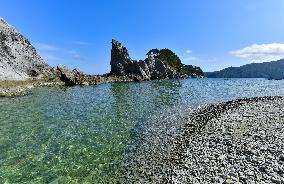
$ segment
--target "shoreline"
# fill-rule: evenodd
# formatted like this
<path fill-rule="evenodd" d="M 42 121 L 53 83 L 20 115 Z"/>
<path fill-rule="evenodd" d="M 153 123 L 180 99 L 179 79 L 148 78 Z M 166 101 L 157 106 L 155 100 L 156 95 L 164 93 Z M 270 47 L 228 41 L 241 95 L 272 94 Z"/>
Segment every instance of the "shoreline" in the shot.
<path fill-rule="evenodd" d="M 138 82 L 149 81 L 147 80 L 139 80 L 134 76 L 83 76 L 79 84 L 75 84 L 69 85 L 68 81 L 64 81 L 57 78 L 48 80 L 40 79 L 17 80 L 0 80 L 0 97 L 13 97 L 26 95 L 29 91 L 37 87 L 48 86 L 82 86 L 97 85 L 115 82 Z M 157 80 L 168 80 L 171 78 L 166 78 L 164 79 L 154 79 L 150 81 Z M 185 78 L 176 78 L 180 80 L 183 79 L 187 79 Z"/>
<path fill-rule="evenodd" d="M 194 111 L 190 116 L 189 120 L 182 129 L 181 133 L 174 142 L 174 146 L 168 164 L 171 168 L 171 172 L 167 179 L 173 183 L 237 183 L 266 182 L 279 183 L 284 182 L 284 143 L 283 132 L 280 127 L 284 128 L 284 113 L 281 106 L 284 105 L 284 97 L 276 96 L 267 96 L 265 97 L 245 98 L 202 107 Z M 279 136 L 271 141 L 268 137 L 276 135 L 275 134 Z M 241 165 L 237 164 L 241 161 Z M 280 128 L 280 132 L 277 132 Z M 275 151 L 269 151 L 270 149 Z"/>
<path fill-rule="evenodd" d="M 177 150 L 180 150 L 185 148 L 185 144 L 189 144 L 185 140 L 190 137 L 194 134 L 201 133 L 203 128 L 207 125 L 208 121 L 217 118 L 224 113 L 226 113 L 230 110 L 236 110 L 240 107 L 244 105 L 249 105 L 253 103 L 267 101 L 271 101 L 279 99 L 283 99 L 284 97 L 280 96 L 264 96 L 264 97 L 242 98 L 219 103 L 215 104 L 206 105 L 194 110 L 194 112 L 190 114 L 190 121 L 185 124 L 183 130 L 184 132 L 177 139 Z M 178 153 L 179 155 L 182 153 Z"/>
<path fill-rule="evenodd" d="M 0 97 L 13 97 L 26 95 L 29 91 L 37 87 L 46 86 L 60 86 L 65 85 L 65 83 L 61 81 L 51 80 L 50 81 L 46 80 L 21 80 L 23 81 L 17 80 L 13 81 L 9 80 L 2 80 L 4 81 L 0 81 Z"/>
<path fill-rule="evenodd" d="M 203 132 L 206 127 L 211 124 L 216 124 L 211 122 L 226 114 L 230 117 L 230 113 L 234 111 L 238 112 L 239 109 L 244 108 L 249 108 L 256 104 L 259 104 L 259 108 L 254 108 L 253 111 L 257 113 L 263 111 L 262 106 L 266 107 L 267 103 L 272 103 L 280 101 L 283 106 L 284 104 L 284 97 L 276 96 L 267 96 L 265 97 L 261 97 L 238 99 L 209 105 L 205 105 L 195 109 L 186 109 L 182 112 L 166 112 L 159 115 L 159 121 L 155 118 L 146 126 L 149 127 L 136 136 L 143 140 L 140 144 L 131 146 L 126 155 L 127 160 L 125 164 L 126 181 L 130 183 L 153 183 L 153 181 L 157 183 L 219 183 L 211 180 L 191 180 L 186 177 L 194 174 L 186 172 L 194 169 L 188 167 L 189 163 L 184 162 L 187 157 L 188 148 L 192 139 L 203 135 Z M 244 118 L 248 119 L 252 118 L 250 114 L 245 114 Z M 219 122 L 227 123 L 226 118 Z M 197 165 L 203 161 L 198 160 L 198 162 L 193 164 Z M 214 135 L 214 131 L 210 131 L 210 135 Z M 261 113 L 266 117 L 266 112 Z M 221 183 L 226 181 L 226 177 Z M 199 153 L 196 157 L 200 157 Z M 197 178 L 201 176 L 195 175 Z M 198 140 L 195 142 L 198 144 Z"/>
<path fill-rule="evenodd" d="M 122 77 L 111 76 L 107 77 L 98 76 L 90 78 L 81 84 L 70 85 L 67 83 L 59 79 L 46 80 L 42 79 L 19 80 L 0 80 L 0 97 L 14 97 L 26 95 L 31 90 L 37 87 L 48 86 L 65 86 L 63 85 L 70 86 L 77 86 L 98 85 L 113 82 L 133 82 L 134 80 L 128 77 L 120 76 Z"/>

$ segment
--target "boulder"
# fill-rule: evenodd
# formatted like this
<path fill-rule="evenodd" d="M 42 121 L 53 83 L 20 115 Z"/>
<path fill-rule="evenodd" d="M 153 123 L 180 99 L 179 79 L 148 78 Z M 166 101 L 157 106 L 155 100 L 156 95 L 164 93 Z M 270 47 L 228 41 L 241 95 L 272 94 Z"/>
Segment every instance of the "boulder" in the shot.
<path fill-rule="evenodd" d="M 59 79 L 67 85 L 82 85 L 87 83 L 85 79 L 85 75 L 83 73 L 76 69 L 71 70 L 66 67 L 67 66 L 62 65 L 58 65 L 56 69 L 57 77 L 58 75 Z"/>

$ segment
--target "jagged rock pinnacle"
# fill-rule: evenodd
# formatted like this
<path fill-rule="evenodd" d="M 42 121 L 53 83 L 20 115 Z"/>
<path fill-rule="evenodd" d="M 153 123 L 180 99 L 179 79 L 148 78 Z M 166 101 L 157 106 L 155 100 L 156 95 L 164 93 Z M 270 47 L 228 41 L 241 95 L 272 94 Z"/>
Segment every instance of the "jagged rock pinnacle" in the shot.
<path fill-rule="evenodd" d="M 125 71 L 124 66 L 128 64 L 128 63 L 132 63 L 132 61 L 129 55 L 127 48 L 123 46 L 122 45 L 121 43 L 113 39 L 112 40 L 111 58 L 111 63 L 110 61 L 111 67 L 111 74 L 120 75 L 125 75 Z"/>

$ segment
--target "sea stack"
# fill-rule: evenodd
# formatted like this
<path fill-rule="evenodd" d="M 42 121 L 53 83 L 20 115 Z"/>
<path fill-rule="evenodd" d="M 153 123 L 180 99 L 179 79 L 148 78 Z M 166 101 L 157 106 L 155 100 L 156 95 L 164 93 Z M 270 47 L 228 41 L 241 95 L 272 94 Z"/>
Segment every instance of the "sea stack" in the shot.
<path fill-rule="evenodd" d="M 116 76 L 127 76 L 134 79 L 135 80 L 149 80 L 160 79 L 173 78 L 178 76 L 176 71 L 167 65 L 166 62 L 159 59 L 158 58 L 150 57 L 145 60 L 132 60 L 130 56 L 129 55 L 128 49 L 122 45 L 122 44 L 115 40 L 112 40 L 111 60 L 110 64 L 111 66 L 111 70 L 110 74 Z"/>
<path fill-rule="evenodd" d="M 39 79 L 45 78 L 49 78 L 54 75 L 52 72 L 51 66 L 50 68 L 37 53 L 35 49 L 27 39 L 14 28 L 5 21 L 4 19 L 0 18 L 0 80 L 25 80 L 34 78 Z"/>

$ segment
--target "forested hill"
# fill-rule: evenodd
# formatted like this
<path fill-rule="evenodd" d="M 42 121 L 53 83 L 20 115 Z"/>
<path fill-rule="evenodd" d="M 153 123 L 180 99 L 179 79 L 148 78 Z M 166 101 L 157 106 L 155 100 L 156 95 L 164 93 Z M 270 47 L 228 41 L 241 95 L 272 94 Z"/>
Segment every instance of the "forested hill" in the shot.
<path fill-rule="evenodd" d="M 281 59 L 281 60 L 269 62 L 261 63 L 255 63 L 244 65 L 240 67 L 231 67 L 224 69 L 220 71 L 211 72 L 207 72 L 206 75 L 209 78 L 257 78 L 278 79 L 284 79 L 284 59 Z"/>

